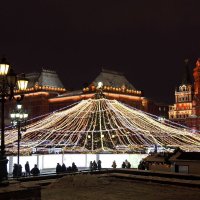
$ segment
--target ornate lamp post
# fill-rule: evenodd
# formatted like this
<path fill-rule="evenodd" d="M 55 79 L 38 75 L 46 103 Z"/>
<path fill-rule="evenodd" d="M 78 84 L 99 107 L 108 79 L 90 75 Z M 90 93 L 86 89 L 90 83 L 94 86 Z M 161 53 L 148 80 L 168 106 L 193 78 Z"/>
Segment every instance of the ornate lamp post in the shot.
<path fill-rule="evenodd" d="M 28 82 L 28 80 L 23 77 L 17 76 L 14 72 L 14 71 L 7 62 L 5 58 L 3 58 L 0 64 L 0 92 L 1 112 L 1 143 L 0 162 L 0 185 L 4 185 L 4 183 L 7 179 L 7 164 L 8 160 L 6 159 L 5 150 L 5 143 L 4 138 L 5 138 L 4 134 L 5 128 L 4 107 L 5 101 L 14 99 L 14 89 L 16 86 L 17 85 L 19 90 L 23 90 L 22 91 L 26 89 Z M 19 101 L 23 99 L 23 95 L 21 95 L 21 97 L 16 99 Z"/>
<path fill-rule="evenodd" d="M 17 159 L 18 169 L 19 170 L 19 164 L 20 148 L 21 132 L 22 131 L 26 131 L 26 122 L 28 117 L 28 113 L 24 111 L 23 107 L 22 109 L 22 103 L 21 105 L 18 101 L 16 108 L 10 115 L 11 119 L 11 124 L 12 122 L 13 127 L 16 127 L 18 131 L 18 144 Z M 18 171 L 17 176 L 19 176 L 19 172 L 20 171 Z"/>

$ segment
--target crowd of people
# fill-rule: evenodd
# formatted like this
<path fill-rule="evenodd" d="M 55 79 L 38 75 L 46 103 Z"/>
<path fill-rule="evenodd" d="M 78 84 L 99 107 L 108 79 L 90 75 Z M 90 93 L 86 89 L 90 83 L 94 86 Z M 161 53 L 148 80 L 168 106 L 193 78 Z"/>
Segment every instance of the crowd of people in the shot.
<path fill-rule="evenodd" d="M 34 167 L 30 170 L 30 166 L 28 160 L 25 165 L 25 174 L 22 173 L 22 168 L 21 164 L 14 164 L 13 169 L 13 177 L 29 176 L 31 175 L 36 176 L 38 176 L 40 173 L 40 171 L 35 163 Z"/>
<path fill-rule="evenodd" d="M 61 167 L 60 163 L 57 163 L 56 169 L 56 173 L 65 173 L 69 172 L 67 173 L 73 172 L 77 172 L 78 170 L 78 169 L 75 163 L 73 161 L 72 166 L 70 166 L 67 168 L 63 162 L 62 166 Z"/>
<path fill-rule="evenodd" d="M 22 168 L 21 164 L 14 164 L 13 171 L 13 177 L 27 176 L 34 175 L 32 176 L 36 176 L 40 175 L 40 171 L 35 163 L 34 167 L 30 170 L 29 162 L 27 161 L 25 165 L 25 173 L 22 173 Z M 78 171 L 78 169 L 75 163 L 73 161 L 72 166 L 66 167 L 64 163 L 62 165 L 59 163 L 58 162 L 56 168 L 56 172 L 57 174 L 61 173 L 76 172 Z M 90 171 L 101 170 L 102 168 L 102 164 L 101 160 L 98 160 L 97 163 L 94 159 L 94 161 L 90 161 L 89 168 Z M 143 160 L 141 160 L 138 166 L 138 169 L 143 170 L 148 169 L 148 167 L 147 163 Z M 125 168 L 129 169 L 131 168 L 131 164 L 130 163 L 127 159 L 123 162 L 122 163 L 121 168 Z M 114 160 L 111 166 L 113 169 L 117 168 L 117 165 L 115 160 Z"/>
<path fill-rule="evenodd" d="M 121 168 L 127 168 L 127 169 L 131 168 L 131 164 L 130 163 L 127 159 L 122 163 Z M 114 160 L 111 167 L 115 169 L 116 167 L 117 169 L 117 165 L 115 160 Z"/>
<path fill-rule="evenodd" d="M 90 171 L 97 170 L 101 170 L 101 160 L 98 160 L 96 164 L 96 162 L 94 159 L 93 163 L 91 160 L 90 163 L 89 167 Z"/>
<path fill-rule="evenodd" d="M 143 160 L 141 160 L 138 166 L 138 169 L 141 170 L 149 170 L 149 163 Z"/>

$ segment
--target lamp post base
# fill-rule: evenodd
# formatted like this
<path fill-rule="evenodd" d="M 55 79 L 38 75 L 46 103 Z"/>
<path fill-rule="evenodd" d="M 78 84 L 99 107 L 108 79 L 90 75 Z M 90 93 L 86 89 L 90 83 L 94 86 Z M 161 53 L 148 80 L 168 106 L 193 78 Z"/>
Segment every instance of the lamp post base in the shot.
<path fill-rule="evenodd" d="M 4 155 L 3 158 L 0 154 L 0 187 L 5 186 L 7 186 L 9 184 L 8 179 L 7 166 L 8 160 Z"/>

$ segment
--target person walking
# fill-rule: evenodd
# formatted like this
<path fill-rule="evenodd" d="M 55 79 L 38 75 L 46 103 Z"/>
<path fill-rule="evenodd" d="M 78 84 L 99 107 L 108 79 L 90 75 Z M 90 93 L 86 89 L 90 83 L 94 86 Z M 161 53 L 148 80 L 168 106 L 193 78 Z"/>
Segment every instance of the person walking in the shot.
<path fill-rule="evenodd" d="M 126 163 L 124 161 L 122 164 L 122 168 L 126 168 Z"/>
<path fill-rule="evenodd" d="M 128 167 L 128 160 L 126 158 L 125 163 L 125 167 L 128 168 L 127 165 Z"/>
<path fill-rule="evenodd" d="M 36 164 L 35 163 L 34 168 L 31 169 L 31 174 L 33 174 L 33 176 L 38 176 L 40 174 L 40 170 L 38 168 Z"/>
<path fill-rule="evenodd" d="M 101 160 L 98 160 L 97 165 L 98 170 L 101 170 Z"/>
<path fill-rule="evenodd" d="M 91 160 L 90 163 L 89 167 L 90 171 L 93 171 L 93 164 Z"/>
<path fill-rule="evenodd" d="M 60 164 L 58 162 L 56 168 L 56 173 L 61 173 L 62 172 L 62 168 Z"/>
<path fill-rule="evenodd" d="M 131 165 L 129 161 L 126 167 L 129 169 L 131 168 Z"/>
<path fill-rule="evenodd" d="M 62 168 L 61 170 L 64 174 L 67 170 L 67 169 L 64 163 L 63 162 L 61 169 Z"/>
<path fill-rule="evenodd" d="M 115 169 L 117 166 L 115 159 L 112 164 L 112 168 Z"/>
<path fill-rule="evenodd" d="M 25 176 L 30 176 L 30 168 L 28 160 L 25 165 Z"/>
<path fill-rule="evenodd" d="M 97 170 L 97 164 L 95 160 L 93 162 L 93 170 Z"/>
<path fill-rule="evenodd" d="M 78 169 L 75 163 L 73 161 L 72 166 L 72 170 L 73 172 L 77 172 L 78 170 Z"/>

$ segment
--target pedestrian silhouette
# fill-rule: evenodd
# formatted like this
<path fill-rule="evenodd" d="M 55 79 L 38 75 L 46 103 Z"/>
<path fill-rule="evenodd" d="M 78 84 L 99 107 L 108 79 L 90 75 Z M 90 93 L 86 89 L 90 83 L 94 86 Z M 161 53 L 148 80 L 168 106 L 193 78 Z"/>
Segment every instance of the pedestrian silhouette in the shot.
<path fill-rule="evenodd" d="M 93 171 L 93 164 L 91 160 L 90 163 L 89 167 L 90 171 Z"/>
<path fill-rule="evenodd" d="M 78 169 L 74 162 L 72 164 L 72 170 L 73 172 L 77 172 L 78 170 Z"/>
<path fill-rule="evenodd" d="M 93 170 L 97 170 L 97 164 L 95 160 L 93 162 Z"/>
<path fill-rule="evenodd" d="M 115 168 L 117 167 L 115 159 L 112 164 L 112 168 L 116 169 Z"/>
<path fill-rule="evenodd" d="M 129 169 L 131 168 L 131 165 L 129 161 L 126 167 Z"/>
<path fill-rule="evenodd" d="M 101 160 L 98 160 L 97 165 L 98 170 L 101 170 Z"/>
<path fill-rule="evenodd" d="M 65 164 L 63 162 L 61 171 L 65 173 L 67 170 Z"/>
<path fill-rule="evenodd" d="M 124 161 L 122 164 L 122 168 L 126 168 L 126 165 Z"/>
<path fill-rule="evenodd" d="M 40 170 L 38 168 L 36 164 L 35 163 L 34 168 L 31 169 L 31 174 L 34 176 L 38 176 L 40 174 Z"/>
<path fill-rule="evenodd" d="M 28 160 L 25 165 L 25 172 L 26 174 L 24 175 L 29 176 L 30 176 L 30 168 Z"/>
<path fill-rule="evenodd" d="M 62 172 L 62 168 L 60 164 L 58 162 L 56 168 L 56 173 L 61 173 Z"/>

